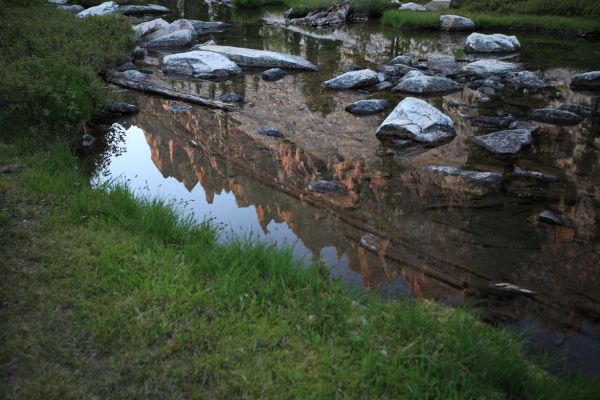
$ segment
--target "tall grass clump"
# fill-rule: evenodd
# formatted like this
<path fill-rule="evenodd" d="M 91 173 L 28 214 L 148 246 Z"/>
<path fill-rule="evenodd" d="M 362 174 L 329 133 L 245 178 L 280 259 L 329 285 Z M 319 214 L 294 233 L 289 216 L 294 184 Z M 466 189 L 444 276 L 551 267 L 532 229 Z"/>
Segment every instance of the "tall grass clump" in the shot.
<path fill-rule="evenodd" d="M 89 118 L 96 109 L 103 105 L 107 97 L 107 87 L 97 75 L 101 70 L 123 61 L 133 43 L 130 24 L 123 18 L 117 16 L 95 17 L 82 20 L 44 4 L 25 6 L 18 2 L 10 3 L 3 2 L 0 11 L 0 47 L 2 51 L 0 59 L 0 129 L 6 134 L 24 133 L 34 135 L 69 132 L 79 123 Z"/>

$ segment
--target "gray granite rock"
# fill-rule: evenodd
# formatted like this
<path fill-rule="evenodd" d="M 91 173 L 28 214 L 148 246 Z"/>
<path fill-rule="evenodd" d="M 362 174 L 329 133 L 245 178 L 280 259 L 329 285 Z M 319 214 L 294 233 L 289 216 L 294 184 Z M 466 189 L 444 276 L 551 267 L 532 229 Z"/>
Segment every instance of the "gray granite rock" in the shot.
<path fill-rule="evenodd" d="M 323 83 L 324 88 L 330 90 L 343 90 L 356 89 L 373 85 L 379 83 L 379 77 L 375 71 L 367 69 L 356 71 L 350 71 L 334 78 Z"/>
<path fill-rule="evenodd" d="M 578 115 L 572 112 L 568 111 L 550 108 L 543 108 L 541 109 L 537 109 L 532 112 L 530 118 L 535 121 L 554 125 L 565 126 L 572 126 L 577 125 L 582 122 L 582 118 Z"/>
<path fill-rule="evenodd" d="M 600 113 L 594 109 L 590 107 L 569 103 L 568 104 L 564 104 L 559 107 L 559 110 L 568 111 L 578 115 L 582 118 L 600 117 Z"/>
<path fill-rule="evenodd" d="M 443 31 L 471 31 L 475 29 L 475 23 L 470 19 L 465 17 L 454 15 L 441 15 L 439 19 L 440 25 L 440 29 Z"/>
<path fill-rule="evenodd" d="M 345 107 L 346 111 L 352 114 L 359 115 L 368 115 L 380 113 L 384 111 L 389 107 L 389 102 L 385 100 L 377 99 L 369 99 L 365 100 L 360 100 L 349 105 Z"/>
<path fill-rule="evenodd" d="M 428 96 L 437 95 L 443 95 L 463 90 L 463 85 L 444 77 L 421 75 L 401 79 L 398 84 L 393 90 L 395 92 L 408 94 Z"/>
<path fill-rule="evenodd" d="M 594 90 L 600 90 L 600 71 L 591 71 L 574 75 L 571 80 L 571 87 L 575 89 Z"/>
<path fill-rule="evenodd" d="M 164 57 L 161 63 L 161 68 L 164 73 L 169 74 L 177 74 L 190 75 L 196 78 L 205 79 L 224 79 L 234 76 L 241 75 L 242 72 L 239 66 L 222 55 L 215 53 L 203 51 L 189 51 L 191 52 L 171 54 Z"/>
<path fill-rule="evenodd" d="M 276 81 L 281 79 L 286 75 L 285 71 L 279 68 L 272 68 L 263 72 L 261 76 L 263 80 L 268 81 Z"/>
<path fill-rule="evenodd" d="M 278 129 L 267 126 L 261 126 L 257 132 L 259 135 L 264 136 L 271 137 L 280 138 L 284 137 L 284 134 L 279 130 Z"/>
<path fill-rule="evenodd" d="M 515 53 L 520 51 L 521 46 L 516 36 L 509 36 L 501 34 L 490 34 L 490 35 L 478 33 L 472 33 L 467 38 L 464 48 L 466 52 L 479 53 Z"/>
<path fill-rule="evenodd" d="M 483 59 L 485 60 L 480 60 L 470 63 L 463 67 L 463 70 L 473 74 L 477 76 L 486 77 L 492 75 L 504 75 L 512 73 L 516 73 L 523 70 L 522 66 L 518 64 L 507 62 L 491 59 Z"/>
<path fill-rule="evenodd" d="M 504 157 L 508 156 L 512 157 L 517 155 L 526 147 L 532 143 L 532 135 L 528 130 L 522 129 L 517 129 L 515 130 L 506 130 L 492 133 L 485 135 L 472 137 L 472 141 L 488 150 L 497 156 Z"/>
<path fill-rule="evenodd" d="M 408 11 L 427 11 L 427 9 L 422 5 L 412 2 L 408 2 L 400 5 L 399 10 Z"/>

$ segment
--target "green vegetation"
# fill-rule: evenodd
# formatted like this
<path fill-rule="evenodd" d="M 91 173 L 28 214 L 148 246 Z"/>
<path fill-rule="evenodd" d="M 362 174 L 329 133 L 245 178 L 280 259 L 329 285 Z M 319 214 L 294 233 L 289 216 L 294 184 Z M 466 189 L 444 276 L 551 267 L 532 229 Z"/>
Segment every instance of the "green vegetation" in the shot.
<path fill-rule="evenodd" d="M 18 5 L 2 5 L 0 9 L 1 26 L 0 33 L 0 47 L 2 51 L 0 63 L 0 128 L 6 134 L 37 134 L 70 131 L 80 122 L 88 119 L 106 100 L 108 94 L 106 86 L 97 74 L 104 68 L 122 62 L 133 44 L 130 24 L 122 17 L 99 17 L 80 20 L 51 6 L 22 6 Z"/>
<path fill-rule="evenodd" d="M 508 15 L 525 15 L 548 16 L 575 17 L 589 18 L 600 17 L 600 8 L 597 0 L 562 0 L 558 1 L 540 0 L 515 0 L 511 1 L 497 0 L 458 0 L 461 5 L 461 10 L 466 10 L 476 12 L 494 13 Z"/>
<path fill-rule="evenodd" d="M 358 296 L 343 289 L 339 283 L 330 281 L 318 264 L 306 268 L 294 261 L 290 253 L 267 245 L 242 242 L 219 244 L 214 228 L 179 218 L 173 206 L 163 202 L 136 199 L 125 187 L 91 188 L 67 147 L 53 142 L 24 160 L 15 144 L 0 144 L 0 163 L 26 161 L 30 167 L 17 175 L 1 176 L 0 185 L 5 190 L 3 209 L 9 210 L 10 222 L 3 216 L 4 232 L 0 250 L 7 257 L 2 265 L 0 322 L 3 326 L 0 371 L 9 398 L 130 398 L 429 398 L 433 399 L 500 398 L 588 399 L 600 389 L 597 384 L 564 380 L 551 376 L 525 359 L 520 341 L 508 333 L 484 324 L 464 310 L 453 310 L 428 302 L 384 301 L 375 296 Z"/>
<path fill-rule="evenodd" d="M 453 13 L 470 18 L 474 21 L 478 29 L 495 29 L 500 28 L 504 29 L 545 31 L 552 32 L 600 32 L 600 19 L 584 18 L 574 18 L 554 16 L 510 15 L 485 14 L 469 12 L 458 12 L 454 9 Z M 383 13 L 382 22 L 389 25 L 400 28 L 421 29 L 439 29 L 439 16 L 444 13 L 438 12 L 416 12 L 393 10 L 388 10 Z"/>

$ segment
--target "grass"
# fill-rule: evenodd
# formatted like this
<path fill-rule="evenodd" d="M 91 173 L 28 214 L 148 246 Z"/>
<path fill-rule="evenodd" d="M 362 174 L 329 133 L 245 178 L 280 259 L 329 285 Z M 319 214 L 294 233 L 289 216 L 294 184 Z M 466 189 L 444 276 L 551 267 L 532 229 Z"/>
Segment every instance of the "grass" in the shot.
<path fill-rule="evenodd" d="M 576 18 L 553 16 L 509 15 L 487 14 L 468 12 L 461 12 L 457 10 L 452 13 L 467 17 L 474 21 L 477 29 L 488 29 L 529 30 L 553 32 L 573 32 L 577 33 L 582 32 L 600 32 L 600 19 L 584 18 Z M 439 29 L 439 16 L 443 14 L 439 12 L 416 12 L 393 10 L 388 10 L 384 12 L 381 22 L 399 28 L 434 29 Z"/>
<path fill-rule="evenodd" d="M 266 245 L 240 241 L 225 245 L 218 242 L 213 227 L 179 218 L 173 206 L 157 200 L 139 200 L 123 186 L 92 188 L 67 147 L 56 142 L 46 143 L 46 150 L 20 156 L 23 143 L 0 146 L 0 163 L 25 161 L 30 167 L 17 174 L 0 177 L 0 187 L 4 188 L 3 209 L 0 252 L 6 256 L 0 266 L 1 320 L 0 375 L 6 398 L 217 398 L 291 398 L 550 399 L 591 399 L 600 389 L 599 384 L 551 376 L 523 356 L 522 342 L 513 335 L 484 324 L 465 310 L 445 308 L 427 301 L 384 301 L 375 296 L 362 296 L 345 290 L 318 265 L 303 267 L 286 251 Z"/>

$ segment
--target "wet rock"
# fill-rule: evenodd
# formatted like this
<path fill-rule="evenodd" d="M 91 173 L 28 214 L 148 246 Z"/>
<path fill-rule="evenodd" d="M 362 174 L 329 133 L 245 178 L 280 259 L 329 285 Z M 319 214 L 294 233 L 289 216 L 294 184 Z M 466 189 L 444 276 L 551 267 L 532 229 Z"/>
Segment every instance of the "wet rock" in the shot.
<path fill-rule="evenodd" d="M 122 115 L 131 115 L 135 114 L 139 112 L 139 107 L 136 105 L 131 104 L 124 102 L 117 101 L 113 101 L 110 106 L 109 109 L 110 112 L 115 113 Z"/>
<path fill-rule="evenodd" d="M 422 5 L 412 2 L 407 2 L 409 3 L 404 3 L 400 5 L 399 10 L 412 11 L 427 11 L 427 9 Z"/>
<path fill-rule="evenodd" d="M 561 110 L 551 108 L 535 109 L 531 114 L 531 119 L 535 121 L 554 125 L 565 126 L 572 126 L 577 125 L 582 122 L 582 118 L 578 115 L 569 111 Z"/>
<path fill-rule="evenodd" d="M 571 86 L 573 89 L 594 90 L 600 90 L 600 71 L 592 71 L 574 75 L 571 80 Z"/>
<path fill-rule="evenodd" d="M 476 136 L 472 138 L 472 141 L 481 146 L 492 153 L 497 156 L 503 157 L 507 156 L 512 157 L 517 155 L 526 147 L 532 143 L 532 135 L 528 130 L 520 129 L 514 130 L 507 130 L 491 133 L 486 135 Z"/>
<path fill-rule="evenodd" d="M 472 119 L 470 123 L 474 126 L 477 126 L 496 129 L 505 129 L 509 128 L 510 124 L 515 121 L 515 118 L 511 116 L 479 116 Z"/>
<path fill-rule="evenodd" d="M 77 16 L 79 18 L 86 18 L 94 16 L 100 16 L 114 14 L 118 12 L 119 7 L 117 3 L 113 1 L 109 1 L 101 4 L 84 10 L 78 13 Z"/>
<path fill-rule="evenodd" d="M 169 24 L 168 26 L 157 29 L 147 33 L 142 38 L 142 46 L 148 48 L 159 48 L 182 47 L 191 45 L 196 37 L 196 32 L 191 22 L 184 19 L 180 19 Z"/>
<path fill-rule="evenodd" d="M 261 75 L 263 80 L 268 81 L 276 81 L 281 79 L 286 75 L 285 71 L 279 68 L 273 68 L 265 71 Z"/>
<path fill-rule="evenodd" d="M 289 23 L 295 25 L 305 25 L 318 27 L 330 25 L 335 25 L 343 23 L 347 20 L 350 13 L 351 5 L 349 2 L 341 2 L 343 3 L 334 4 L 323 10 L 310 11 L 307 15 L 301 18 L 296 18 L 289 20 Z"/>
<path fill-rule="evenodd" d="M 559 181 L 557 177 L 551 175 L 547 175 L 537 171 L 533 171 L 527 170 L 515 165 L 513 172 L 513 177 L 525 179 L 538 181 L 546 183 L 550 183 Z"/>
<path fill-rule="evenodd" d="M 463 85 L 444 77 L 421 75 L 401 79 L 398 84 L 393 90 L 395 92 L 410 94 L 425 95 L 425 96 L 432 95 L 443 95 L 463 90 Z"/>
<path fill-rule="evenodd" d="M 132 57 L 136 59 L 141 59 L 145 57 L 148 53 L 147 49 L 143 48 L 139 46 L 136 46 L 132 52 Z"/>
<path fill-rule="evenodd" d="M 475 25 L 473 21 L 467 18 L 461 16 L 453 15 L 441 15 L 439 19 L 440 25 L 440 29 L 443 31 L 471 31 L 475 29 Z"/>
<path fill-rule="evenodd" d="M 568 224 L 566 220 L 561 216 L 554 212 L 550 210 L 546 210 L 538 214 L 538 221 L 544 223 L 552 225 L 563 226 L 568 226 Z"/>
<path fill-rule="evenodd" d="M 259 135 L 264 136 L 279 138 L 285 137 L 284 136 L 284 134 L 279 130 L 278 129 L 267 126 L 261 126 L 257 132 Z"/>
<path fill-rule="evenodd" d="M 542 89 L 548 87 L 548 84 L 536 74 L 530 71 L 522 71 L 507 75 L 507 82 L 516 90 L 525 88 L 536 89 Z"/>
<path fill-rule="evenodd" d="M 389 107 L 388 101 L 379 99 L 368 99 L 366 100 L 360 100 L 349 105 L 345 107 L 346 111 L 352 114 L 359 115 L 368 115 L 380 113 L 384 111 Z"/>
<path fill-rule="evenodd" d="M 509 124 L 508 128 L 511 130 L 520 129 L 524 129 L 528 131 L 533 134 L 537 132 L 539 129 L 539 125 L 533 122 L 529 121 L 514 121 Z"/>
<path fill-rule="evenodd" d="M 453 56 L 437 55 L 430 55 L 427 59 L 427 68 L 431 70 L 436 73 L 440 73 L 444 75 L 453 75 L 457 74 L 460 70 L 458 64 Z"/>
<path fill-rule="evenodd" d="M 472 73 L 477 76 L 486 77 L 492 75 L 504 75 L 519 72 L 523 69 L 520 65 L 513 63 L 490 59 L 483 59 L 485 60 L 480 60 L 467 64 L 462 70 Z"/>
<path fill-rule="evenodd" d="M 163 6 L 151 4 L 152 5 L 123 5 L 119 6 L 118 12 L 124 15 L 130 16 L 139 15 L 162 14 L 166 14 L 172 12 L 167 8 Z"/>
<path fill-rule="evenodd" d="M 229 92 L 231 93 L 226 93 L 220 96 L 218 99 L 219 100 L 226 103 L 239 103 L 244 102 L 244 98 L 241 96 L 235 93 Z"/>
<path fill-rule="evenodd" d="M 470 183 L 475 183 L 491 187 L 495 189 L 500 189 L 502 182 L 502 175 L 494 172 L 485 172 L 468 170 L 447 166 L 430 166 L 425 169 L 434 173 L 449 176 L 454 176 L 463 178 Z"/>
<path fill-rule="evenodd" d="M 492 53 L 496 54 L 503 53 L 515 53 L 520 51 L 521 46 L 516 36 L 509 36 L 501 34 L 493 34 L 489 35 L 478 33 L 472 33 L 467 38 L 465 45 L 465 51 L 475 53 Z"/>
<path fill-rule="evenodd" d="M 169 106 L 169 107 L 168 111 L 178 113 L 182 113 L 189 112 L 193 109 L 191 105 L 179 102 L 172 102 Z"/>
<path fill-rule="evenodd" d="M 377 129 L 376 135 L 379 140 L 386 141 L 403 140 L 428 147 L 435 146 L 448 142 L 456 136 L 456 133 L 453 121 L 446 115 L 425 101 L 420 99 L 408 97 L 401 101 Z"/>
<path fill-rule="evenodd" d="M 394 86 L 391 82 L 387 81 L 382 81 L 375 86 L 375 89 L 378 91 L 384 91 L 392 89 Z"/>
<path fill-rule="evenodd" d="M 330 80 L 325 81 L 323 84 L 324 88 L 330 90 L 343 90 L 356 89 L 377 84 L 379 81 L 378 75 L 374 70 L 367 69 L 356 71 L 351 71 L 343 74 Z"/>
<path fill-rule="evenodd" d="M 309 190 L 325 194 L 337 194 L 343 191 L 343 187 L 338 183 L 333 181 L 329 181 L 319 180 L 320 181 L 311 182 L 308 186 Z"/>
<path fill-rule="evenodd" d="M 408 66 L 412 66 L 414 62 L 413 57 L 409 55 L 400 55 L 395 57 L 387 63 L 389 64 L 387 65 L 393 65 L 402 64 Z"/>
<path fill-rule="evenodd" d="M 84 10 L 84 7 L 80 5 L 60 5 L 56 7 L 58 8 L 57 9 L 65 11 L 73 14 L 77 14 Z"/>
<path fill-rule="evenodd" d="M 569 103 L 568 104 L 564 104 L 559 107 L 559 110 L 568 111 L 578 115 L 582 118 L 600 117 L 600 112 L 598 112 L 594 109 L 590 107 Z"/>
<path fill-rule="evenodd" d="M 160 29 L 167 28 L 170 24 L 162 18 L 158 18 L 153 20 L 141 23 L 133 26 L 132 28 L 134 31 L 136 38 L 139 38 L 145 35 L 153 32 Z"/>
<path fill-rule="evenodd" d="M 173 54 L 165 56 L 161 63 L 161 68 L 164 73 L 191 75 L 196 78 L 205 79 L 223 79 L 242 74 L 240 67 L 226 57 L 216 53 L 204 51 L 189 51 L 191 52 Z"/>
<path fill-rule="evenodd" d="M 260 50 L 228 46 L 212 45 L 202 45 L 200 46 L 194 46 L 194 50 L 200 50 L 214 52 L 223 55 L 242 67 L 271 68 L 279 68 L 297 70 L 317 71 L 318 67 L 301 57 L 264 50 Z"/>

